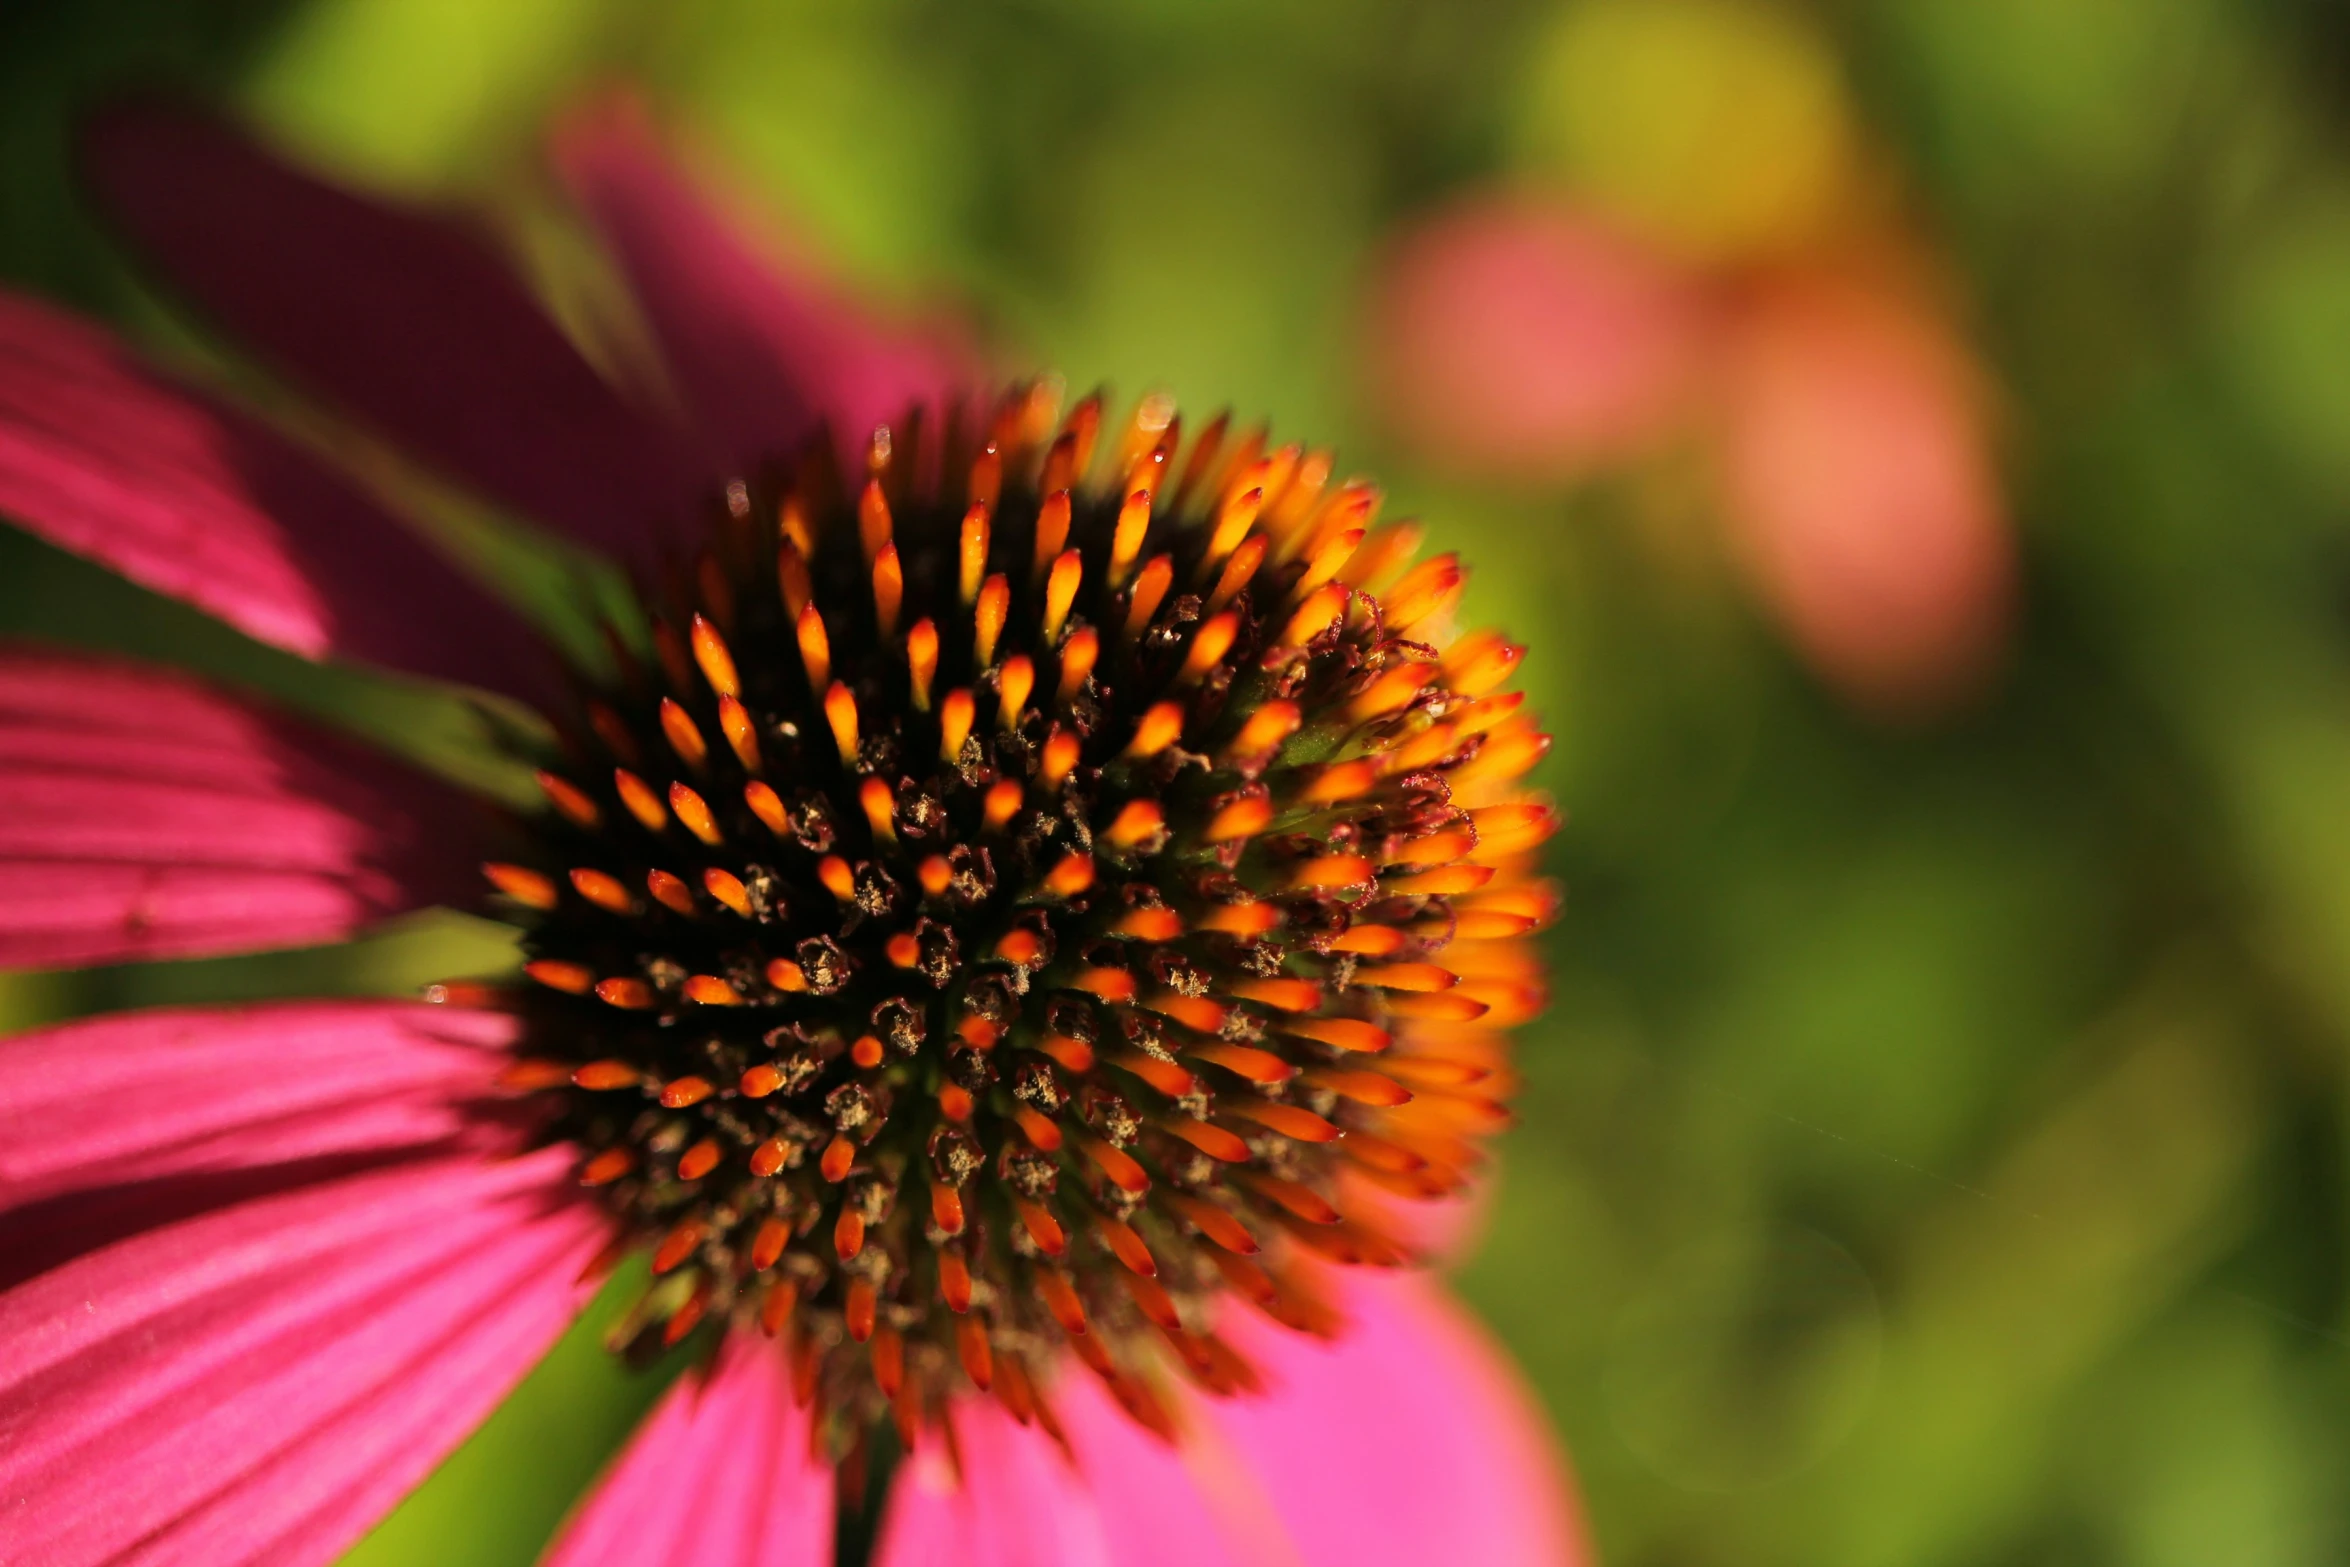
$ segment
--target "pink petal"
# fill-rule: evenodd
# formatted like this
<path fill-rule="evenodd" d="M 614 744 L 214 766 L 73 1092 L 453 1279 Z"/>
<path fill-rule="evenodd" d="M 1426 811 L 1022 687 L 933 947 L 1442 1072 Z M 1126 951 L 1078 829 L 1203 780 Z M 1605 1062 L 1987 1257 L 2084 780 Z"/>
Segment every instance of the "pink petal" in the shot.
<path fill-rule="evenodd" d="M 1071 1446 L 1067 1455 L 1038 1427 L 1022 1427 L 990 1399 L 959 1399 L 950 1408 L 962 1468 L 958 1472 L 943 1443 L 933 1439 L 901 1466 L 894 1480 L 876 1559 L 877 1567 L 913 1567 L 951 1559 L 964 1567 L 1250 1567 L 1280 1559 L 1231 1550 L 1179 1453 L 1145 1431 L 1109 1397 L 1090 1373 L 1071 1366 L 1053 1385 L 1050 1396 Z"/>
<path fill-rule="evenodd" d="M 584 1293 L 575 1276 L 607 1231 L 600 1213 L 562 1193 L 570 1154 L 559 1148 L 498 1164 L 477 1156 L 423 1161 L 267 1198 L 163 1229 L 91 1254 L 0 1296 L 0 1561 L 58 1567 L 104 1562 L 297 1563 L 330 1560 L 438 1462 L 503 1396 L 575 1315 Z"/>
<path fill-rule="evenodd" d="M 343 655 L 531 697 L 543 686 L 544 658 L 510 612 L 459 576 L 368 498 L 282 437 L 145 369 L 102 329 L 46 307 L 0 291 L 0 511 L 63 548 L 97 559 L 141 584 L 213 612 L 252 636 L 312 657 Z"/>
<path fill-rule="evenodd" d="M 1052 1387 L 1051 1399 L 1119 1567 L 1294 1567 L 1275 1530 L 1260 1530 L 1246 1511 L 1219 1518 L 1212 1509 L 1197 1445 L 1179 1452 L 1139 1425 L 1090 1372 L 1071 1367 Z M 1046 1444 L 1044 1451 L 1056 1461 L 1060 1456 Z"/>
<path fill-rule="evenodd" d="M 732 462 L 747 465 L 789 449 L 819 416 L 858 441 L 876 424 L 897 420 L 914 400 L 932 400 L 966 373 L 959 357 L 935 341 L 885 332 L 800 266 L 791 265 L 754 244 L 745 228 L 714 210 L 658 145 L 636 104 L 610 101 L 573 117 L 556 144 L 557 163 L 572 192 L 617 251 L 700 427 L 711 432 Z"/>
<path fill-rule="evenodd" d="M 1942 705 L 1975 687 L 1997 658 L 2012 591 L 2013 551 L 1968 351 L 1942 319 L 1890 289 L 1818 278 L 1785 284 L 1758 295 L 1733 335 L 1724 381 L 1724 497 L 1742 562 L 1762 598 L 1816 669 L 1864 705 L 1897 710 Z"/>
<path fill-rule="evenodd" d="M 547 318 L 492 249 L 446 218 L 368 201 L 286 165 L 215 119 L 159 104 L 118 109 L 94 124 L 85 147 L 85 173 L 110 216 L 197 301 L 243 339 L 318 392 L 378 425 L 412 451 L 542 521 L 616 553 L 632 553 L 720 476 L 698 472 L 672 434 L 624 403 Z"/>
<path fill-rule="evenodd" d="M 1390 424 L 1436 460 L 1512 478 L 1557 479 L 1651 448 L 1688 411 L 1701 355 L 1706 316 L 1697 290 L 1664 260 L 1565 206 L 1486 195 L 1439 213 L 1407 238 L 1388 263 L 1377 297 L 1372 333 L 1381 406 Z"/>
<path fill-rule="evenodd" d="M 1347 1271 L 1330 1275 L 1330 1286 L 1349 1324 L 1336 1344 L 1321 1344 L 1238 1310 L 1227 1314 L 1223 1331 L 1236 1349 L 1258 1367 L 1268 1387 L 1260 1396 L 1196 1403 L 1201 1446 L 1224 1455 L 1195 1463 L 1212 1474 L 1210 1501 L 1227 1516 L 1270 1508 L 1306 1567 L 1350 1567 L 1363 1562 L 1472 1562 L 1500 1567 L 1560 1567 L 1593 1559 L 1575 1515 L 1564 1465 L 1529 1397 L 1486 1338 L 1427 1277 Z"/>
<path fill-rule="evenodd" d="M 506 1015 L 405 1002 L 354 1000 L 159 1009 L 91 1018 L 0 1040 L 0 1209 L 14 1209 L 59 1193 L 187 1174 L 266 1166 L 335 1153 L 411 1149 L 461 1138 L 475 1124 L 466 1104 L 488 1097 L 515 1025 Z"/>
<path fill-rule="evenodd" d="M 1100 1500 L 1039 1431 L 1021 1427 L 993 1402 L 968 1398 L 950 1407 L 962 1465 L 959 1473 L 941 1443 L 925 1444 L 894 1476 L 875 1567 L 919 1567 L 952 1560 L 960 1567 L 1112 1567 L 1119 1562 Z"/>
<path fill-rule="evenodd" d="M 127 1237 L 253 1198 L 441 1149 L 480 1145 L 499 1128 L 481 1111 L 513 1024 L 499 1015 L 384 1000 L 166 1009 L 95 1018 L 0 1041 L 0 1289 Z"/>
<path fill-rule="evenodd" d="M 1565 1567 L 1590 1561 L 1557 1451 L 1525 1394 L 1489 1343 L 1425 1279 L 1345 1274 L 1330 1282 L 1350 1321 L 1346 1338 L 1329 1347 L 1234 1309 L 1225 1336 L 1261 1369 L 1268 1386 L 1261 1396 L 1184 1403 L 1188 1430 L 1178 1451 L 1143 1432 L 1085 1371 L 1068 1367 L 1050 1388 L 1072 1454 L 982 1399 L 952 1405 L 961 1471 L 935 1441 L 900 1469 L 889 1500 L 876 1567 L 908 1567 L 947 1559 L 968 1567 L 1349 1567 L 1370 1562 L 1466 1562 Z"/>
<path fill-rule="evenodd" d="M 0 644 L 0 968 L 108 962 L 330 941 L 382 916 L 468 893 L 478 821 L 460 797 L 397 762 L 176 676 L 131 664 Z"/>
<path fill-rule="evenodd" d="M 793 1406 L 783 1359 L 772 1344 L 738 1333 L 728 1337 L 708 1375 L 690 1374 L 673 1387 L 543 1560 L 545 1567 L 828 1567 L 833 1553 L 834 1494 L 830 1469 L 811 1456 L 811 1417 Z"/>

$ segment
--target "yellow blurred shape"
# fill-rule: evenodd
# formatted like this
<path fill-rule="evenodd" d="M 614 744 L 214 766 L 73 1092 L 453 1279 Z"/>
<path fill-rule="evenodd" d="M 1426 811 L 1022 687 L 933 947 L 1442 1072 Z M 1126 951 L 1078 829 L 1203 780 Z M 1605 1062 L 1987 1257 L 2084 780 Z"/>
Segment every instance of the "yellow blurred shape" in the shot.
<path fill-rule="evenodd" d="M 1855 160 L 1853 118 L 1838 63 L 1816 30 L 1768 7 L 1731 0 L 1595 0 L 1567 9 L 1536 46 L 1520 114 L 1520 152 L 1528 167 L 1562 179 L 1638 232 L 1698 260 L 1719 261 L 1783 252 L 1817 237 L 1848 193 Z"/>
<path fill-rule="evenodd" d="M 255 69 L 246 89 L 247 104 L 263 122 L 310 153 L 372 182 L 428 191 L 478 174 L 485 146 L 528 147 L 542 116 L 591 59 L 610 8 L 593 0 L 322 0 L 299 9 Z"/>

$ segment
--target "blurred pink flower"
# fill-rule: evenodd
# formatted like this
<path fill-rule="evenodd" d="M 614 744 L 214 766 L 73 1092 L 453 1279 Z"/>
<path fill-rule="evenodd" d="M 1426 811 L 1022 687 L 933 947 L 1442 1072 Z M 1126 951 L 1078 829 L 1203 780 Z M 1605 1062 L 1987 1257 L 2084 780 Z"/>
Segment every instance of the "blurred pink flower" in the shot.
<path fill-rule="evenodd" d="M 1857 703 L 1886 712 L 1939 706 L 1972 690 L 1997 659 L 2010 591 L 2012 551 L 1971 354 L 1939 312 L 1899 274 L 1837 273 L 1816 259 L 1759 278 L 1730 272 L 1699 278 L 1562 198 L 1474 195 L 1428 218 L 1398 243 L 1385 266 L 1369 337 L 1382 413 L 1401 436 L 1436 462 L 1524 481 L 1552 484 L 1652 455 L 1675 440 L 1698 443 L 1709 455 L 1734 559 L 1762 604 L 1813 667 Z"/>
<path fill-rule="evenodd" d="M 372 1525 L 489 1412 L 579 1311 L 614 1226 L 566 1143 L 534 1148 L 511 1095 L 521 1023 L 508 1012 L 380 1001 L 287 1001 L 100 1017 L 0 1041 L 0 1558 L 14 1564 L 326 1562 Z M 678 179 L 625 113 L 577 121 L 559 147 L 561 169 L 641 297 L 683 416 L 597 374 L 490 249 L 449 219 L 368 202 L 278 163 L 210 121 L 157 108 L 112 118 L 91 143 L 89 173 L 107 207 L 196 300 L 294 382 L 452 477 L 580 542 L 641 565 L 656 547 L 645 520 L 686 516 L 722 481 L 827 413 L 854 427 L 936 392 L 959 368 L 933 341 L 884 334 L 764 261 Z M 1327 1281 L 1348 1330 L 1329 1345 L 1227 1312 L 1230 1341 L 1263 1372 L 1261 1398 L 1179 1398 L 1180 1445 L 1158 1443 L 1083 1374 L 1051 1389 L 1067 1445 L 977 1399 L 949 1405 L 954 1444 L 924 1443 L 890 1497 L 879 1560 L 898 1563 L 1570 1562 L 1585 1559 L 1557 1459 L 1525 1396 L 1483 1337 L 1427 1281 L 1343 1269 Z M 461 897 L 496 828 L 480 805 L 398 763 L 189 678 L 109 657 L 0 647 L 0 968 L 133 961 L 335 941 L 388 914 Z M 94 325 L 0 295 L 0 509 L 38 534 L 305 657 L 351 659 L 548 703 L 560 689 L 530 635 L 331 468 L 254 418 L 144 367 Z M 666 1399 L 552 1551 L 556 1563 L 829 1563 L 834 1489 L 775 1346 L 737 1331 Z"/>
<path fill-rule="evenodd" d="M 1755 588 L 1809 659 L 1858 702 L 1893 710 L 1939 705 L 1976 687 L 1997 655 L 2011 592 L 2011 547 L 1981 428 L 1980 397 L 1965 349 L 1940 321 L 1888 292 L 1843 279 L 1799 277 L 1758 287 L 1733 319 L 1722 350 L 1719 402 L 1722 497 L 1737 553 Z"/>
<path fill-rule="evenodd" d="M 1384 273 L 1372 346 L 1379 395 L 1390 418 L 1418 447 L 1452 461 L 1538 479 L 1565 479 L 1658 445 L 1686 415 L 1705 349 L 1706 313 L 1700 289 L 1657 255 L 1583 214 L 1529 197 L 1483 196 L 1450 207 L 1404 238 Z"/>

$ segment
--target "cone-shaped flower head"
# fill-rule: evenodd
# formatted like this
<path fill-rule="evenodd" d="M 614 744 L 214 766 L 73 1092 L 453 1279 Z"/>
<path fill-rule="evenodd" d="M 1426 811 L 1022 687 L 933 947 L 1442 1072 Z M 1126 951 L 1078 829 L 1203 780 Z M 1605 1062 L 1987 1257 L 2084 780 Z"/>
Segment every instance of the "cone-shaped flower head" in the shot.
<path fill-rule="evenodd" d="M 1449 555 L 1415 563 L 1416 528 L 1379 521 L 1375 487 L 1333 482 L 1329 454 L 1237 436 L 1221 418 L 1188 440 L 1171 405 L 1151 398 L 1121 427 L 1037 384 L 980 413 L 916 411 L 842 472 L 821 440 L 790 466 L 729 490 L 698 555 L 672 572 L 645 624 L 618 633 L 619 677 L 586 677 L 567 755 L 541 759 L 548 810 L 533 853 L 486 869 L 528 928 L 524 1051 L 509 1083 L 559 1105 L 550 1125 L 656 1274 L 629 1332 L 654 1345 L 717 1315 L 786 1338 L 799 1390 L 829 1413 L 836 1447 L 892 1416 L 910 1438 L 951 1394 L 990 1388 L 1022 1419 L 1062 1349 L 1087 1362 L 1141 1421 L 1166 1425 L 1151 1370 L 1167 1358 L 1212 1392 L 1247 1387 L 1254 1372 L 1215 1332 L 1215 1297 L 1236 1293 L 1305 1332 L 1336 1326 L 1300 1258 L 1395 1266 L 1407 1250 L 1379 1219 L 1387 1198 L 1457 1190 L 1499 1114 L 1493 1032 L 1532 1006 L 1533 972 L 1517 941 L 1548 913 L 1548 892 L 1516 875 L 1551 819 L 1516 783 L 1547 744 L 1502 687 L 1520 650 L 1450 625 L 1464 573 Z"/>

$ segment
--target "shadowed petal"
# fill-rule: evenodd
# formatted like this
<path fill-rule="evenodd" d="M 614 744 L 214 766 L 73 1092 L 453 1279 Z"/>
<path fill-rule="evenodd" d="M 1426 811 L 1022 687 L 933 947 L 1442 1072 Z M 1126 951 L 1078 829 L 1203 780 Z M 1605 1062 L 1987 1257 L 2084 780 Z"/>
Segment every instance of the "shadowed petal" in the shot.
<path fill-rule="evenodd" d="M 1592 1559 L 1573 1514 L 1563 1463 L 1526 1394 L 1485 1337 L 1426 1277 L 1345 1270 L 1327 1278 L 1348 1323 L 1342 1338 L 1330 1345 L 1285 1331 L 1242 1311 L 1227 1312 L 1223 1332 L 1265 1377 L 1263 1395 L 1193 1404 L 1206 1445 L 1222 1444 L 1228 1453 L 1210 1497 L 1221 1513 L 1269 1505 L 1306 1567 L 1348 1567 L 1363 1562 L 1474 1562 L 1495 1567 L 1560 1567 Z"/>
<path fill-rule="evenodd" d="M 699 425 L 713 433 L 731 459 L 745 465 L 787 449 L 821 416 L 854 440 L 876 424 L 898 419 L 912 400 L 933 398 L 959 377 L 958 357 L 936 342 L 884 331 L 803 271 L 755 246 L 742 229 L 715 211 L 659 147 L 637 106 L 621 99 L 576 115 L 556 141 L 557 164 L 575 196 L 607 238 L 629 275 Z"/>
<path fill-rule="evenodd" d="M 488 1094 L 515 1023 L 503 1015 L 395 1001 L 355 1000 L 158 1009 L 81 1020 L 0 1040 L 0 1208 L 14 1208 L 61 1192 L 196 1172 L 255 1167 L 337 1152 L 416 1147 L 455 1139 L 469 1127 L 465 1103 Z"/>
<path fill-rule="evenodd" d="M 341 655 L 531 698 L 543 693 L 545 657 L 508 610 L 462 577 L 361 492 L 279 435 L 147 370 L 100 328 L 0 291 L 0 511 L 61 547 L 91 557 L 141 584 L 212 612 L 254 637 L 312 657 Z"/>
<path fill-rule="evenodd" d="M 0 1041 L 0 1289 L 121 1239 L 245 1200 L 439 1150 L 481 1145 L 497 1131 L 475 1109 L 490 1091 L 514 1022 L 502 1015 L 402 1002 L 359 1000 L 159 1009 L 81 1020 Z"/>
<path fill-rule="evenodd" d="M 500 1163 L 476 1157 L 419 1161 L 245 1204 L 106 1247 L 0 1296 L 0 1561 L 58 1567 L 100 1563 L 306 1563 L 331 1559 L 418 1481 L 501 1399 L 575 1314 L 584 1292 L 575 1276 L 607 1232 L 599 1212 L 562 1194 L 569 1152 L 555 1149 Z"/>
<path fill-rule="evenodd" d="M 580 1509 L 544 1560 L 544 1567 L 828 1567 L 832 1560 L 834 1501 L 831 1471 L 810 1456 L 810 1415 L 793 1406 L 783 1359 L 772 1344 L 738 1333 L 728 1336 L 708 1374 L 690 1374 L 675 1385 Z"/>
<path fill-rule="evenodd" d="M 480 818 L 460 796 L 400 763 L 182 678 L 128 663 L 0 644 L 0 968 L 97 963 L 330 941 L 385 915 L 466 894 Z"/>
<path fill-rule="evenodd" d="M 174 280 L 232 331 L 316 391 L 375 424 L 418 455 L 560 530 L 618 554 L 631 554 L 715 477 L 695 472 L 672 433 L 625 404 L 545 316 L 500 257 L 466 230 L 440 217 L 365 200 L 284 164 L 217 120 L 160 104 L 121 108 L 94 123 L 85 147 L 86 174 L 106 211 Z"/>

